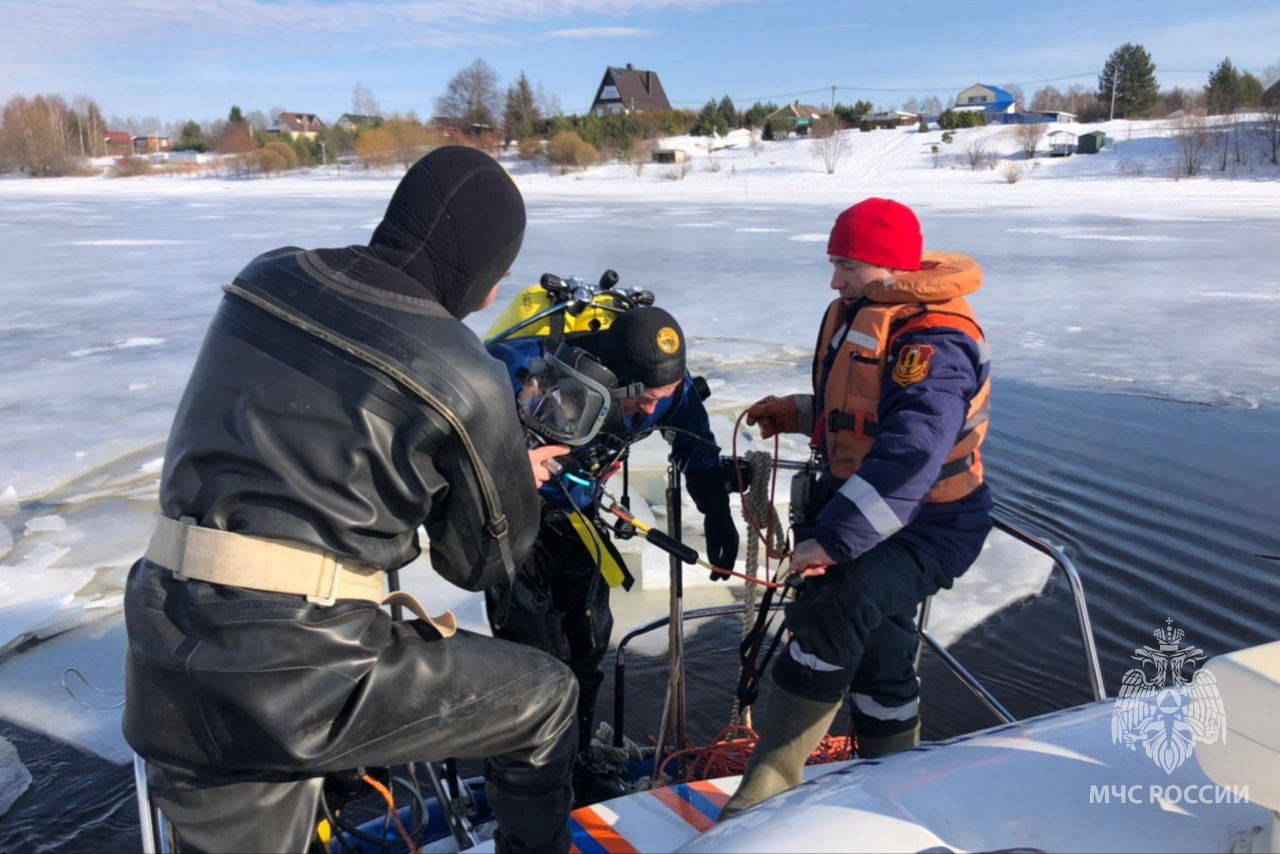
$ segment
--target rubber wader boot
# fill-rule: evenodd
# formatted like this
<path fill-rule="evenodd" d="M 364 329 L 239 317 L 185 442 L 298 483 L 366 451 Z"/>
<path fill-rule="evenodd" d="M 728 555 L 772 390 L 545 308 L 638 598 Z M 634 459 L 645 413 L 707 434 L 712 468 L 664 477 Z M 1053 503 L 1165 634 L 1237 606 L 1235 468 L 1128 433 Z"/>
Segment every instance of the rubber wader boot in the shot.
<path fill-rule="evenodd" d="M 750 759 L 746 773 L 737 791 L 719 815 L 722 821 L 764 800 L 800 784 L 803 780 L 803 769 L 808 758 L 826 734 L 841 704 L 841 700 L 826 702 L 810 700 L 785 691 L 774 684 L 763 717 L 758 726 L 760 739 Z"/>
<path fill-rule="evenodd" d="M 913 727 L 907 730 L 895 734 L 870 736 L 859 734 L 857 740 L 857 754 L 859 758 L 868 759 L 880 758 L 919 746 L 921 728 L 918 718 Z"/>

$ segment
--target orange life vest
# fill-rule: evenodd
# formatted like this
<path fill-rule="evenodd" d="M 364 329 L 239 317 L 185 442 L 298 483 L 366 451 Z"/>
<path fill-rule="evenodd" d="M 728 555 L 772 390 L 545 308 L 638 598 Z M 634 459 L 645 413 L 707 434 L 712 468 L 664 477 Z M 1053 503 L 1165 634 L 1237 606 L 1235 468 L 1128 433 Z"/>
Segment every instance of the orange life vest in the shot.
<path fill-rule="evenodd" d="M 981 288 L 982 270 L 972 258 L 956 254 L 925 253 L 921 271 L 900 273 L 893 281 L 871 284 L 865 297 L 871 302 L 863 306 L 846 328 L 843 300 L 837 299 L 830 305 L 824 319 L 814 365 L 814 392 L 823 392 L 823 408 L 815 421 L 814 444 L 824 449 L 827 468 L 841 481 L 855 474 L 876 438 L 878 407 L 890 353 L 897 339 L 905 333 L 940 327 L 957 330 L 974 339 L 985 362 L 989 348 L 966 296 Z M 988 377 L 970 400 L 965 423 L 926 501 L 938 504 L 965 498 L 984 481 L 980 447 L 986 435 L 989 409 L 990 382 Z M 833 346 L 840 348 L 831 360 L 824 389 L 819 389 L 820 374 Z M 910 371 L 910 365 L 898 365 L 896 369 Z"/>

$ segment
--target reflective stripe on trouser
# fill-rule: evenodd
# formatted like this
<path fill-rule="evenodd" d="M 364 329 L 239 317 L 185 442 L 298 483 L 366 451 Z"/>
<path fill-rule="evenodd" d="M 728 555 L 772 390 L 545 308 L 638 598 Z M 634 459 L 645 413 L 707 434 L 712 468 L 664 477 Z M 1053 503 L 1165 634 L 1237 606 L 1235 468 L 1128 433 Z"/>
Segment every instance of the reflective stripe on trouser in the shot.
<path fill-rule="evenodd" d="M 773 672 L 775 681 L 783 688 L 802 697 L 819 701 L 837 701 L 851 685 L 856 693 L 863 694 L 883 708 L 897 708 L 913 701 L 918 694 L 913 663 L 915 650 L 914 615 L 920 603 L 943 586 L 950 586 L 952 579 L 935 560 L 894 539 L 877 546 L 853 562 L 829 568 L 825 575 L 805 580 L 797 600 L 786 607 L 786 626 L 793 635 L 786 654 L 779 655 Z"/>

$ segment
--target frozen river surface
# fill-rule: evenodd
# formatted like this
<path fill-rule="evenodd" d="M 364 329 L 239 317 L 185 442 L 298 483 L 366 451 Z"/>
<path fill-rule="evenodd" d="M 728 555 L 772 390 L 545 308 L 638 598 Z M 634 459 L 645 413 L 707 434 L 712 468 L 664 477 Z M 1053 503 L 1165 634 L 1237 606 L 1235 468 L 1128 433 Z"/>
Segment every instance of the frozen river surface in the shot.
<path fill-rule="evenodd" d="M 282 245 L 337 245 L 368 240 L 393 182 L 351 180 L 307 188 L 307 194 L 248 192 L 230 182 L 169 182 L 162 193 L 91 191 L 7 195 L 0 184 L 0 251 L 8 277 L 0 288 L 0 493 L 27 499 L 106 460 L 161 442 L 221 285 L 257 253 Z M 1116 219 L 1089 213 L 1066 217 L 1005 208 L 943 212 L 911 199 L 922 215 L 928 247 L 970 253 L 983 264 L 988 281 L 974 302 L 994 347 L 997 376 L 1050 385 L 1251 406 L 1280 400 L 1280 254 L 1275 243 L 1280 214 L 1268 221 L 1177 216 Z M 693 340 L 696 366 L 724 384 L 716 408 L 728 412 L 775 385 L 789 366 L 800 383 L 822 307 L 827 303 L 824 235 L 835 211 L 828 205 L 597 203 L 538 202 L 529 203 L 529 230 L 510 285 L 532 282 L 545 270 L 593 277 L 613 267 L 627 284 L 650 288 L 679 318 Z"/>

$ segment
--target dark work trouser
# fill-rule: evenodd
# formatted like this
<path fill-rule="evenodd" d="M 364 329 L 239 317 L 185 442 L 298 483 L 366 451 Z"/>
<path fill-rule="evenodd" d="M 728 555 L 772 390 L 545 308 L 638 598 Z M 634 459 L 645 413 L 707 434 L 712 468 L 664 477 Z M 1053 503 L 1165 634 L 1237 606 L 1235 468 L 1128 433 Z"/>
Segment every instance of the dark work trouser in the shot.
<path fill-rule="evenodd" d="M 309 604 L 301 598 L 175 579 L 170 573 L 141 560 L 131 571 L 124 603 L 129 642 L 124 732 L 133 749 L 148 760 L 153 799 L 172 824 L 182 851 L 300 851 L 307 847 L 312 831 L 324 772 L 447 758 L 484 759 L 488 799 L 498 819 L 497 848 L 501 851 L 567 851 L 573 760 L 576 748 L 576 683 L 568 669 L 548 655 L 507 642 L 462 632 L 445 641 L 421 621 L 394 621 L 373 603 L 344 601 L 327 608 Z"/>
<path fill-rule="evenodd" d="M 519 573 L 512 591 L 494 589 L 487 594 L 490 620 L 495 636 L 540 649 L 565 662 L 577 678 L 579 693 L 577 713 L 580 751 L 588 748 L 593 728 L 595 706 L 604 675 L 600 665 L 607 651 L 613 624 L 609 587 L 599 569 L 598 562 L 561 513 L 553 512 L 545 514 L 534 553 Z"/>
<path fill-rule="evenodd" d="M 887 735 L 915 726 L 919 689 L 914 663 L 917 646 L 914 617 L 920 603 L 955 580 L 934 559 L 890 538 L 852 562 L 829 567 L 825 575 L 805 580 L 795 601 L 786 607 L 786 626 L 793 635 L 787 647 L 780 651 L 773 673 L 776 684 L 794 694 L 816 701 L 838 701 L 847 689 L 852 688 L 855 729 L 868 735 Z"/>

